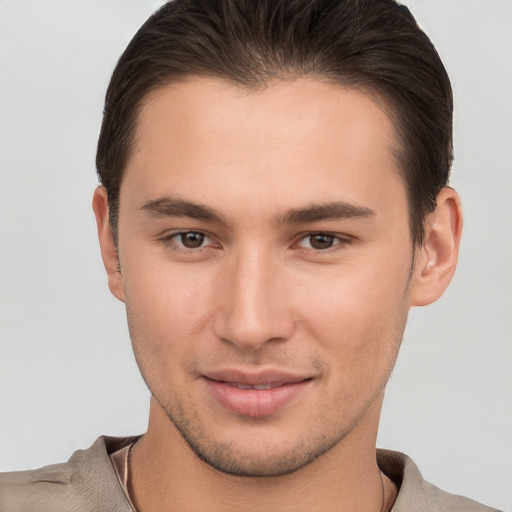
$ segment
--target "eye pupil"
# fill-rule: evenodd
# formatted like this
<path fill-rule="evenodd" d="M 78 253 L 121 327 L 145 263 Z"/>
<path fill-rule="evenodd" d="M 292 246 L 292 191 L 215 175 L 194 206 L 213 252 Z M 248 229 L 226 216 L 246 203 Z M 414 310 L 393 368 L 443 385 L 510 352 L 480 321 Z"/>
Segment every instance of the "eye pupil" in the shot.
<path fill-rule="evenodd" d="M 332 235 L 320 234 L 310 235 L 310 241 L 311 247 L 318 250 L 330 248 L 334 242 L 334 236 Z"/>
<path fill-rule="evenodd" d="M 184 246 L 188 248 L 196 248 L 200 247 L 203 243 L 204 239 L 204 235 L 200 233 L 196 232 L 181 233 L 181 240 Z"/>

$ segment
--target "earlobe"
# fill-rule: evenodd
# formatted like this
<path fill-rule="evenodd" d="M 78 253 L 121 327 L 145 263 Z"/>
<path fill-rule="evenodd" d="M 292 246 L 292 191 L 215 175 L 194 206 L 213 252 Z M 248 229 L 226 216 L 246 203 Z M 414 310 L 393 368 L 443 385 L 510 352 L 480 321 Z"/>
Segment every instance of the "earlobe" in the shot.
<path fill-rule="evenodd" d="M 429 304 L 440 298 L 449 284 L 454 274 L 457 263 L 462 227 L 462 211 L 459 197 L 455 190 L 447 187 L 441 190 L 437 198 L 436 208 L 427 218 L 425 233 L 425 239 L 416 257 L 414 278 L 410 296 L 411 306 L 421 306 Z"/>
<path fill-rule="evenodd" d="M 118 254 L 115 241 L 112 232 L 109 221 L 109 214 L 108 207 L 107 192 L 105 188 L 100 186 L 96 188 L 93 197 L 92 205 L 96 220 L 99 240 L 103 262 L 107 273 L 109 287 L 113 295 L 121 301 L 124 301 L 124 291 L 122 277 L 120 271 Z"/>

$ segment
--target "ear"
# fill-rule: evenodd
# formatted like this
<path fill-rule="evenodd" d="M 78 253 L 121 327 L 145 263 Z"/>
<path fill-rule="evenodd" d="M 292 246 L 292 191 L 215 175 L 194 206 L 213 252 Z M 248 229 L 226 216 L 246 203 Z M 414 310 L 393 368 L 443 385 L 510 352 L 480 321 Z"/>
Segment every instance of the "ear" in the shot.
<path fill-rule="evenodd" d="M 457 262 L 462 228 L 462 211 L 459 197 L 455 190 L 447 187 L 441 190 L 437 198 L 436 209 L 426 218 L 425 239 L 421 247 L 417 251 L 414 278 L 410 296 L 411 306 L 421 306 L 429 304 L 440 298 L 449 284 L 454 274 Z"/>
<path fill-rule="evenodd" d="M 109 288 L 113 295 L 121 301 L 124 301 L 124 290 L 122 278 L 120 271 L 118 253 L 110 225 L 108 207 L 107 192 L 105 188 L 100 186 L 96 188 L 93 197 L 92 205 L 96 220 L 99 240 L 103 262 L 107 273 Z"/>

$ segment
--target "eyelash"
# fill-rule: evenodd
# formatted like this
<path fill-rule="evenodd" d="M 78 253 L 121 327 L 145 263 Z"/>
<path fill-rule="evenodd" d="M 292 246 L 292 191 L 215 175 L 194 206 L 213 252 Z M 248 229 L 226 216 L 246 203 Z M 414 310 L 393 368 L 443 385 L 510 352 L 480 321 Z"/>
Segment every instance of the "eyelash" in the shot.
<path fill-rule="evenodd" d="M 184 246 L 183 241 L 180 243 L 175 240 L 185 235 L 192 234 L 199 235 L 204 237 L 203 243 L 208 240 L 212 238 L 202 231 L 190 230 L 187 231 L 183 231 L 172 233 L 161 238 L 161 240 L 164 244 L 166 246 L 176 251 L 187 253 L 197 252 L 202 249 L 204 250 L 207 247 L 202 244 L 202 245 L 196 248 L 188 248 Z"/>
<path fill-rule="evenodd" d="M 317 254 L 323 255 L 326 254 L 331 254 L 340 250 L 344 250 L 353 243 L 352 239 L 348 237 L 342 237 L 338 235 L 326 232 L 310 232 L 301 236 L 298 241 L 295 245 L 299 244 L 309 238 L 310 239 L 316 236 L 332 237 L 334 244 L 328 248 L 322 249 L 317 249 L 313 247 L 308 247 L 304 249 L 308 250 L 313 250 Z"/>
<path fill-rule="evenodd" d="M 322 255 L 331 254 L 338 251 L 346 249 L 349 245 L 353 244 L 353 239 L 347 237 L 343 237 L 331 233 L 318 231 L 320 232 L 310 232 L 302 234 L 293 245 L 305 250 L 312 251 L 316 254 Z M 211 237 L 203 231 L 189 230 L 187 231 L 181 231 L 172 233 L 161 238 L 164 245 L 175 251 L 182 252 L 187 254 L 196 253 L 202 250 L 208 249 L 208 246 L 203 244 L 209 240 L 212 241 Z M 313 247 L 304 247 L 300 246 L 301 242 L 316 236 L 319 237 L 321 236 L 333 238 L 333 245 L 324 249 L 317 249 Z M 194 234 L 204 237 L 201 245 L 195 248 L 188 248 L 183 245 L 183 239 L 180 243 L 175 240 L 189 234 Z"/>

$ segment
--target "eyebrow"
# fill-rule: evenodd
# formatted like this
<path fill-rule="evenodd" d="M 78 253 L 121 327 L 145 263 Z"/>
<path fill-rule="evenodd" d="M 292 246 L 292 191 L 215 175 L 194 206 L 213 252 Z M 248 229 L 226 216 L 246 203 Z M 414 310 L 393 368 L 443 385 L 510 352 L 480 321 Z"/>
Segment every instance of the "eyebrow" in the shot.
<path fill-rule="evenodd" d="M 228 225 L 223 216 L 206 206 L 177 198 L 165 197 L 146 202 L 140 209 L 155 217 L 187 217 L 203 221 Z"/>
<path fill-rule="evenodd" d="M 336 202 L 331 202 L 324 204 L 314 204 L 306 208 L 294 209 L 288 211 L 282 216 L 278 218 L 278 223 L 283 224 L 290 223 L 295 224 L 334 220 L 340 219 L 361 218 L 369 218 L 375 216 L 375 211 L 369 208 L 356 205 L 340 201 Z"/>
<path fill-rule="evenodd" d="M 303 208 L 291 209 L 276 218 L 278 224 L 298 224 L 341 219 L 360 218 L 369 218 L 375 216 L 375 211 L 369 208 L 340 201 L 323 204 L 316 204 Z M 155 217 L 186 217 L 227 226 L 228 222 L 222 215 L 210 207 L 178 198 L 164 197 L 146 202 L 140 209 Z"/>

